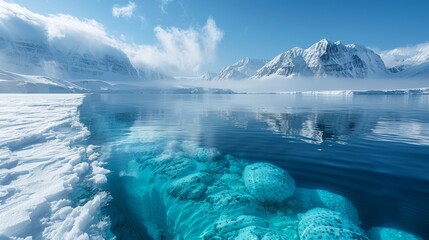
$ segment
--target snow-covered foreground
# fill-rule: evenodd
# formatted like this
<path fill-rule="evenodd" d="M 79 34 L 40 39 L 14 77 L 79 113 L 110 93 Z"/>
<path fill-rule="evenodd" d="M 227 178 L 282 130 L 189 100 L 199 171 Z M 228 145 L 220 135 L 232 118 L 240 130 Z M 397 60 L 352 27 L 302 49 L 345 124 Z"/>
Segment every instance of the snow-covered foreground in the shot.
<path fill-rule="evenodd" d="M 102 238 L 108 223 L 100 217 L 99 210 L 108 200 L 108 195 L 101 190 L 99 186 L 107 181 L 105 175 L 109 172 L 103 168 L 100 156 L 94 145 L 86 147 L 80 144 L 90 133 L 79 121 L 78 107 L 82 102 L 84 95 L 8 95 L 0 95 L 0 239 L 6 238 L 61 239 L 87 239 Z"/>

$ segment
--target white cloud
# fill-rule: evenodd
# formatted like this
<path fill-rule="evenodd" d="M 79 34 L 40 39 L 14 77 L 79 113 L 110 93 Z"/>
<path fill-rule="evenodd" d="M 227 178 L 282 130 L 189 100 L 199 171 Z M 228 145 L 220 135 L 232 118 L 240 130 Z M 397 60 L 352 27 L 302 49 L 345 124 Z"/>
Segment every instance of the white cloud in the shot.
<path fill-rule="evenodd" d="M 217 27 L 214 19 L 209 18 L 204 26 L 200 28 L 191 28 L 184 29 L 173 27 L 166 28 L 159 26 L 154 28 L 156 43 L 152 45 L 144 44 L 127 43 L 124 37 L 116 38 L 108 35 L 103 25 L 94 20 L 77 18 L 73 16 L 61 14 L 53 15 L 43 15 L 32 12 L 18 5 L 0 0 L 0 36 L 6 36 L 16 39 L 31 39 L 59 47 L 83 52 L 87 51 L 100 53 L 104 51 L 113 54 L 127 55 L 133 65 L 137 67 L 148 67 L 168 74 L 179 75 L 198 74 L 202 66 L 206 66 L 215 58 L 217 48 L 223 37 L 223 32 Z"/>
<path fill-rule="evenodd" d="M 128 4 L 124 6 L 114 5 L 112 9 L 112 14 L 113 16 L 118 18 L 121 17 L 131 17 L 134 13 L 137 7 L 136 3 L 134 2 L 129 2 Z"/>
<path fill-rule="evenodd" d="M 206 56 L 211 58 L 215 52 L 218 44 L 222 39 L 224 34 L 217 26 L 215 22 L 212 18 L 209 18 L 206 25 L 204 26 L 203 31 L 203 43 Z"/>
<path fill-rule="evenodd" d="M 58 41 L 69 42 L 77 40 L 80 42 L 88 42 L 88 45 L 95 40 L 105 44 L 112 44 L 113 40 L 108 37 L 103 25 L 94 20 L 88 19 L 80 19 L 73 16 L 61 14 L 47 16 L 34 13 L 16 4 L 0 1 L 0 35 L 7 35 L 14 38 L 19 38 L 26 39 L 30 38 L 42 41 L 44 37 L 49 41 Z"/>
<path fill-rule="evenodd" d="M 385 63 L 386 67 L 391 67 L 403 65 L 416 65 L 424 63 L 429 61 L 429 42 L 427 42 L 411 46 L 403 47 L 381 52 L 380 55 Z"/>
<path fill-rule="evenodd" d="M 160 6 L 161 10 L 163 13 L 167 13 L 166 10 L 167 6 L 174 0 L 160 0 L 161 2 Z"/>
<path fill-rule="evenodd" d="M 175 74 L 182 73 L 198 73 L 203 65 L 211 62 L 215 57 L 217 46 L 223 37 L 223 33 L 216 25 L 215 21 L 209 17 L 205 26 L 200 29 L 191 28 L 185 29 L 180 29 L 175 27 L 165 28 L 158 26 L 154 29 L 155 34 L 158 44 L 154 45 L 133 45 L 126 48 L 125 49 L 134 64 L 151 66 L 158 69 Z"/>

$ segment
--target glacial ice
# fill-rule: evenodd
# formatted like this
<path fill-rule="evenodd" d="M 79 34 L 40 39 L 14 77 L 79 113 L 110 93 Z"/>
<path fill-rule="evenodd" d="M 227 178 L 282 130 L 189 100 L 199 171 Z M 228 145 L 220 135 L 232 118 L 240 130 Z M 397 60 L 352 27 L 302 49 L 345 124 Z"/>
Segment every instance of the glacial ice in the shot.
<path fill-rule="evenodd" d="M 99 209 L 107 203 L 109 196 L 95 184 L 100 182 L 95 180 L 109 171 L 103 168 L 102 158 L 93 157 L 97 154 L 97 146 L 90 146 L 86 147 L 80 143 L 90 134 L 87 129 L 79 120 L 78 107 L 83 99 L 84 95 L 0 95 L 0 126 L 1 130 L 0 139 L 0 239 L 28 238 L 37 239 L 102 239 L 107 225 L 107 221 L 98 216 Z M 71 198 L 83 188 L 90 188 L 90 194 L 81 202 L 75 202 Z"/>

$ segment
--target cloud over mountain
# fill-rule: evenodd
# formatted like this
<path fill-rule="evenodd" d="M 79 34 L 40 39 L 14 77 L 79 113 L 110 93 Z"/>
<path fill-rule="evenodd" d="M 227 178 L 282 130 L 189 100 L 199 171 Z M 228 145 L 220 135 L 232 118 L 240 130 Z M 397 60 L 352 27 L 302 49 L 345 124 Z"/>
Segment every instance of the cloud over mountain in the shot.
<path fill-rule="evenodd" d="M 167 72 L 171 72 L 178 75 L 180 72 L 189 73 L 198 73 L 202 66 L 210 62 L 215 58 L 217 47 L 223 37 L 223 31 L 218 28 L 214 19 L 209 18 L 205 26 L 199 29 L 194 28 L 182 29 L 174 27 L 164 28 L 157 26 L 154 30 L 157 41 L 157 45 L 127 45 L 123 47 L 130 57 L 131 61 L 138 65 L 147 65 Z"/>
<path fill-rule="evenodd" d="M 206 65 L 215 58 L 217 47 L 222 39 L 223 31 L 217 27 L 214 19 L 209 18 L 204 26 L 200 28 L 190 27 L 186 29 L 174 27 L 166 27 L 158 26 L 154 28 L 156 41 L 154 44 L 134 43 L 126 42 L 109 34 L 102 24 L 92 19 L 84 19 L 64 14 L 54 14 L 46 15 L 38 14 L 16 4 L 0 1 L 0 37 L 11 41 L 20 40 L 35 42 L 64 51 L 78 52 L 82 54 L 89 53 L 95 54 L 104 52 L 109 55 L 120 56 L 126 56 L 135 68 L 147 68 L 169 74 L 180 74 L 194 72 L 198 72 L 202 66 Z M 112 13 L 120 16 L 128 16 L 135 6 L 130 2 L 126 9 L 118 7 L 117 11 Z M 3 62 L 7 60 L 3 58 Z"/>
<path fill-rule="evenodd" d="M 412 46 L 402 47 L 397 48 L 381 52 L 380 55 L 384 61 L 387 67 L 409 66 L 414 65 L 418 65 L 429 61 L 429 42 L 426 42 Z"/>

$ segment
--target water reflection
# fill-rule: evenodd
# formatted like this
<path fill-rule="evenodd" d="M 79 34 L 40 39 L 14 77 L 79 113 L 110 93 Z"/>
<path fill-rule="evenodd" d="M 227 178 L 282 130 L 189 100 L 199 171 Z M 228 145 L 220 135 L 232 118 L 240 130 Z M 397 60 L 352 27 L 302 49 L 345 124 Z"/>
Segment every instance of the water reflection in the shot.
<path fill-rule="evenodd" d="M 345 144 L 352 135 L 363 134 L 374 125 L 374 121 L 369 121 L 364 112 L 353 113 L 340 111 L 334 113 L 330 112 L 324 113 L 324 112 L 292 114 L 279 114 L 261 113 L 257 115 L 257 119 L 266 122 L 271 131 L 289 138 L 295 138 L 311 144 L 321 144 L 326 140 L 338 143 Z"/>
<path fill-rule="evenodd" d="M 372 130 L 373 135 L 368 138 L 372 139 L 376 139 L 379 141 L 397 142 L 401 142 L 416 145 L 429 145 L 429 123 L 425 122 L 421 122 L 412 120 L 405 121 L 402 119 L 397 120 L 393 119 L 380 119 L 376 124 Z"/>

